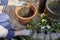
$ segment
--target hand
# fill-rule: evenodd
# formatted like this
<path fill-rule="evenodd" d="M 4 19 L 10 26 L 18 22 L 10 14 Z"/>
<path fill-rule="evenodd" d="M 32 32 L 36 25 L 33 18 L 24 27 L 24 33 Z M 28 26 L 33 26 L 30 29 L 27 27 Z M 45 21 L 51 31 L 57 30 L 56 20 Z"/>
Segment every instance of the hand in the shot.
<path fill-rule="evenodd" d="M 20 31 L 21 35 L 28 36 L 32 35 L 32 31 L 31 30 L 27 30 L 25 29 Z"/>

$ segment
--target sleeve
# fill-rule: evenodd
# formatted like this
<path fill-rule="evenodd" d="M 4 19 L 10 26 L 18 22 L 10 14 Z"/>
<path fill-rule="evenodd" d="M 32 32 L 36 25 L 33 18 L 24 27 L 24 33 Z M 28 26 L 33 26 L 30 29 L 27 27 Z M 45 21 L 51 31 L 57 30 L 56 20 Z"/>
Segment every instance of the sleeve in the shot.
<path fill-rule="evenodd" d="M 2 5 L 7 6 L 8 4 L 8 0 L 0 0 L 0 5 Z"/>
<path fill-rule="evenodd" d="M 0 37 L 4 38 L 5 37 L 9 38 L 14 37 L 15 33 L 14 31 L 10 31 L 5 28 L 4 27 L 0 25 Z"/>
<path fill-rule="evenodd" d="M 11 38 L 15 36 L 15 32 L 13 31 L 8 31 L 8 33 L 6 37 L 9 38 Z"/>

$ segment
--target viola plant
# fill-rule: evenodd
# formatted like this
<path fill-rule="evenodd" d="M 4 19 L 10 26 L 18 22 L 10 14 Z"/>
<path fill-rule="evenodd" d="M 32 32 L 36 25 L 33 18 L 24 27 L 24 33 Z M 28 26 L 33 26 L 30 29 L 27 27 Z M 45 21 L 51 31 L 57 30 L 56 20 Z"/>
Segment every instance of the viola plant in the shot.
<path fill-rule="evenodd" d="M 41 16 L 41 21 L 43 25 L 42 28 L 44 28 L 44 32 L 45 31 L 52 33 L 50 32 L 55 32 L 60 33 L 59 29 L 60 31 L 60 22 L 56 22 L 52 21 L 43 13 Z M 45 27 L 46 28 L 43 27 L 44 25 Z M 48 26 L 47 27 L 47 25 L 48 25 Z M 48 29 L 48 30 L 47 31 L 47 29 Z"/>
<path fill-rule="evenodd" d="M 55 32 L 60 33 L 60 23 L 56 22 L 52 22 L 51 25 L 50 33 L 51 32 Z"/>
<path fill-rule="evenodd" d="M 37 21 L 30 20 L 28 25 L 27 23 L 27 28 L 33 30 L 35 30 L 36 28 L 37 33 L 44 32 L 46 35 L 48 31 L 49 32 L 51 32 L 49 33 L 54 32 L 60 33 L 59 29 L 60 31 L 60 23 L 51 21 L 44 13 L 42 14 L 41 14 L 40 18 L 41 16 L 40 20 L 35 20 Z"/>
<path fill-rule="evenodd" d="M 51 21 L 44 13 L 40 15 L 42 16 L 41 17 L 40 20 L 34 20 L 36 21 L 30 20 L 29 22 L 26 26 L 28 27 L 25 28 L 32 30 L 34 34 L 34 31 L 38 33 L 37 34 L 41 33 L 42 32 L 46 33 L 44 34 L 55 32 L 60 33 L 60 23 L 59 22 L 55 22 Z M 37 39 L 38 39 L 38 38 L 37 37 Z"/>
<path fill-rule="evenodd" d="M 31 25 L 27 24 L 27 29 L 34 30 L 34 27 Z"/>
<path fill-rule="evenodd" d="M 58 39 L 54 39 L 56 40 L 60 40 L 60 38 L 56 38 Z"/>

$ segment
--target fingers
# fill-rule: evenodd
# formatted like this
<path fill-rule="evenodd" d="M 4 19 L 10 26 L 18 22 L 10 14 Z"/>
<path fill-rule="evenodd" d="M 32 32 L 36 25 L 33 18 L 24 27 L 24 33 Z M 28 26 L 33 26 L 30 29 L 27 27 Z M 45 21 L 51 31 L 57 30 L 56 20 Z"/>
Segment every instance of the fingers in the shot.
<path fill-rule="evenodd" d="M 23 31 L 22 29 L 20 33 L 22 34 L 20 35 L 29 36 L 33 35 L 33 31 L 32 30 L 28 30 L 24 29 Z"/>
<path fill-rule="evenodd" d="M 32 35 L 32 30 L 25 30 L 26 32 L 24 33 L 28 36 Z"/>
<path fill-rule="evenodd" d="M 27 36 L 32 36 L 33 35 L 33 31 L 31 30 L 27 30 L 29 31 L 29 35 Z"/>

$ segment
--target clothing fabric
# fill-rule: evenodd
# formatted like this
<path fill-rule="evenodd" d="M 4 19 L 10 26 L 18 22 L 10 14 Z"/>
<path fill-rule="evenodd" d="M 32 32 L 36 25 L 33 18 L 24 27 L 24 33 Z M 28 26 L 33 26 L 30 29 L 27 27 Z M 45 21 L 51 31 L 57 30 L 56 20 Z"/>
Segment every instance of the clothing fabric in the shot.
<path fill-rule="evenodd" d="M 0 14 L 0 30 L 1 34 L 0 32 L 0 37 L 5 37 L 9 38 L 14 37 L 15 33 L 13 30 L 10 29 L 12 29 L 10 23 L 9 19 L 10 19 L 8 15 L 5 13 L 4 14 Z"/>
<path fill-rule="evenodd" d="M 0 6 L 0 14 L 1 14 L 4 7 L 5 6 Z"/>
<path fill-rule="evenodd" d="M 2 22 L 6 22 L 10 20 L 10 18 L 6 13 L 2 13 L 1 15 L 0 13 L 0 24 Z"/>
<path fill-rule="evenodd" d="M 8 35 L 8 30 L 4 28 L 4 27 L 0 25 L 0 37 L 6 37 L 7 33 Z"/>
<path fill-rule="evenodd" d="M 8 2 L 8 0 L 0 0 L 0 5 L 2 5 L 7 6 Z"/>

